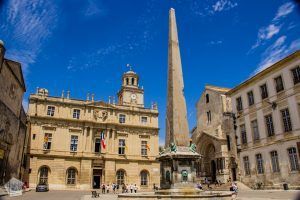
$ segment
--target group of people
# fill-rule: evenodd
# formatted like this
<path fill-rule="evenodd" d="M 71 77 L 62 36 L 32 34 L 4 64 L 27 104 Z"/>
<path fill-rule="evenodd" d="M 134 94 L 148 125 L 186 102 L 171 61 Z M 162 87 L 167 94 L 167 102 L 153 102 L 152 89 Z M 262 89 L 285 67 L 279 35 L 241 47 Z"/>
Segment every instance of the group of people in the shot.
<path fill-rule="evenodd" d="M 105 184 L 103 183 L 100 188 L 101 188 L 102 194 L 107 194 L 111 192 L 111 189 L 114 194 L 119 193 L 119 189 L 122 189 L 122 193 L 137 193 L 138 189 L 138 186 L 135 184 L 129 184 L 131 185 L 125 184 L 124 183 L 120 186 L 119 184 L 112 183 L 114 184 L 108 185 L 110 184 Z"/>
<path fill-rule="evenodd" d="M 122 193 L 137 193 L 138 189 L 138 187 L 135 183 L 134 185 L 132 184 L 128 185 L 127 183 L 126 186 L 123 182 L 122 187 Z"/>
<path fill-rule="evenodd" d="M 101 188 L 102 194 L 109 193 L 110 193 L 111 189 L 114 194 L 117 192 L 118 192 L 119 188 L 119 185 L 114 183 L 112 185 L 106 184 L 103 183 L 101 186 Z"/>

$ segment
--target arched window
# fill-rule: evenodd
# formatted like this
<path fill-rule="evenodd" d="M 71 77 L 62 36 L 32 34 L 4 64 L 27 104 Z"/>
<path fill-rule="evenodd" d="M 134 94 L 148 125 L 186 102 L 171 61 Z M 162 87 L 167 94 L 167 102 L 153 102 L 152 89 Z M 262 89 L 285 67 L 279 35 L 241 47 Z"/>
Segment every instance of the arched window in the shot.
<path fill-rule="evenodd" d="M 132 84 L 133 86 L 135 82 L 133 77 L 132 79 L 131 82 L 132 80 Z"/>
<path fill-rule="evenodd" d="M 206 103 L 209 103 L 209 94 L 206 94 Z"/>
<path fill-rule="evenodd" d="M 118 170 L 116 174 L 116 178 L 117 180 L 116 181 L 118 185 L 121 185 L 125 183 L 125 171 L 123 170 Z"/>
<path fill-rule="evenodd" d="M 129 85 L 129 78 L 126 78 L 126 85 Z"/>
<path fill-rule="evenodd" d="M 148 172 L 146 170 L 142 170 L 144 171 L 141 171 L 140 175 L 141 181 L 141 186 L 147 186 L 148 184 Z"/>
<path fill-rule="evenodd" d="M 49 168 L 46 166 L 44 166 L 40 168 L 39 175 L 39 183 L 48 183 L 48 178 Z"/>
<path fill-rule="evenodd" d="M 75 168 L 69 168 L 67 171 L 67 184 L 70 185 L 75 185 L 76 183 L 76 174 L 77 172 Z"/>

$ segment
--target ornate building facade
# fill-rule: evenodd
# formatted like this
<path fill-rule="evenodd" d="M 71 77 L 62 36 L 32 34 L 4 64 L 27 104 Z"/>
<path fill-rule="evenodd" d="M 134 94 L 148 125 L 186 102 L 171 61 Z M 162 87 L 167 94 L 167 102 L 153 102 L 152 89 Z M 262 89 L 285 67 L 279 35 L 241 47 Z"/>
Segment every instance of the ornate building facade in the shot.
<path fill-rule="evenodd" d="M 219 181 L 224 183 L 230 180 L 236 180 L 238 175 L 237 166 L 237 158 L 235 137 L 233 133 L 233 121 L 231 103 L 231 99 L 224 94 L 230 90 L 228 88 L 224 88 L 208 85 L 207 84 L 197 104 L 197 126 L 192 131 L 192 140 L 197 146 L 197 151 L 202 157 L 197 164 L 197 178 L 203 181 L 206 178 L 212 182 Z"/>
<path fill-rule="evenodd" d="M 232 108 L 237 117 L 236 122 L 237 129 L 236 133 L 238 138 L 237 143 L 239 151 L 239 157 L 240 163 L 239 168 L 241 172 L 241 181 L 252 187 L 259 188 L 281 188 L 284 183 L 288 183 L 290 188 L 299 188 L 300 182 L 300 165 L 299 161 L 300 147 L 300 51 L 297 51 L 269 67 L 242 83 L 226 93 L 232 100 Z"/>
<path fill-rule="evenodd" d="M 23 95 L 26 90 L 25 84 L 22 71 L 21 64 L 15 61 L 10 60 L 5 58 L 5 49 L 4 45 L 2 41 L 0 41 L 0 185 L 6 183 L 9 179 L 13 177 L 21 180 L 24 172 L 23 157 L 24 149 L 26 138 L 26 115 L 22 105 Z"/>
<path fill-rule="evenodd" d="M 158 138 L 158 113 L 157 106 L 153 104 L 151 108 L 145 108 L 144 103 L 144 91 L 139 85 L 139 76 L 131 70 L 123 74 L 122 81 L 122 86 L 118 94 L 118 103 L 112 102 L 94 101 L 94 96 L 85 100 L 72 99 L 69 92 L 59 97 L 54 97 L 49 95 L 47 89 L 38 89 L 37 93 L 30 95 L 29 102 L 29 108 L 30 124 L 29 128 L 30 136 L 30 170 L 29 179 L 30 187 L 33 187 L 40 182 L 48 182 L 50 189 L 58 189 L 75 188 L 82 189 L 99 188 L 102 183 L 109 184 L 115 183 L 136 184 L 142 189 L 150 189 L 154 183 L 159 186 L 159 163 L 154 159 L 158 154 L 159 145 Z"/>

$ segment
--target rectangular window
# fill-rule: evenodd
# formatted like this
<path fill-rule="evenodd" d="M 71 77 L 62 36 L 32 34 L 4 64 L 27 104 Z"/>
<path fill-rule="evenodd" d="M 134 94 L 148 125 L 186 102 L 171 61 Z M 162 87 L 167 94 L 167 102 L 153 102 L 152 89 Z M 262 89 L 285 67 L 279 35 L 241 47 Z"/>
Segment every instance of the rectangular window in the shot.
<path fill-rule="evenodd" d="M 142 156 L 146 156 L 147 154 L 147 141 L 141 141 L 141 154 Z"/>
<path fill-rule="evenodd" d="M 119 139 L 119 143 L 118 154 L 120 155 L 124 155 L 125 153 L 125 146 L 126 148 L 125 143 L 125 139 Z"/>
<path fill-rule="evenodd" d="M 244 157 L 243 158 L 244 165 L 245 175 L 250 175 L 250 165 L 249 158 L 250 157 L 246 156 Z"/>
<path fill-rule="evenodd" d="M 265 116 L 265 120 L 267 131 L 268 137 L 273 136 L 274 134 L 274 127 L 271 113 L 270 115 Z"/>
<path fill-rule="evenodd" d="M 299 83 L 300 83 L 300 68 L 298 65 L 297 67 L 291 70 L 293 75 L 293 80 L 295 85 Z"/>
<path fill-rule="evenodd" d="M 267 86 L 268 85 L 264 84 L 260 86 L 261 94 L 261 98 L 264 99 L 268 97 L 268 91 Z"/>
<path fill-rule="evenodd" d="M 260 154 L 256 154 L 256 158 L 257 168 L 257 173 L 259 174 L 263 174 L 264 173 L 263 162 L 262 155 Z"/>
<path fill-rule="evenodd" d="M 74 109 L 73 112 L 73 118 L 75 119 L 79 119 L 80 117 L 80 110 L 78 109 Z"/>
<path fill-rule="evenodd" d="M 271 153 L 270 151 L 271 157 L 272 169 L 274 173 L 276 172 L 280 172 L 278 157 L 277 151 L 272 151 Z"/>
<path fill-rule="evenodd" d="M 253 91 L 251 91 L 247 93 L 248 98 L 248 102 L 249 106 L 253 105 L 254 103 L 254 98 Z"/>
<path fill-rule="evenodd" d="M 247 140 L 246 129 L 245 125 L 241 125 L 240 127 L 241 141 L 242 144 L 247 144 Z"/>
<path fill-rule="evenodd" d="M 119 123 L 125 123 L 126 119 L 126 115 L 122 114 L 120 114 L 119 117 Z"/>
<path fill-rule="evenodd" d="M 274 81 L 275 81 L 276 89 L 277 93 L 283 90 L 284 90 L 284 88 L 283 81 L 281 76 L 279 76 L 275 78 Z"/>
<path fill-rule="evenodd" d="M 299 169 L 299 165 L 297 155 L 296 148 L 294 147 L 291 148 L 290 149 L 289 147 L 288 152 L 290 163 L 291 172 L 292 171 L 298 171 Z"/>
<path fill-rule="evenodd" d="M 47 111 L 47 115 L 50 116 L 54 116 L 55 108 L 54 106 L 48 106 Z"/>
<path fill-rule="evenodd" d="M 141 116 L 141 123 L 143 124 L 147 124 L 147 117 L 143 116 L 142 118 Z"/>
<path fill-rule="evenodd" d="M 70 151 L 75 152 L 77 151 L 78 141 L 78 136 L 74 135 L 72 135 L 71 138 L 70 147 Z"/>
<path fill-rule="evenodd" d="M 243 110 L 242 99 L 243 98 L 240 97 L 236 98 L 236 105 L 237 111 L 239 111 Z"/>
<path fill-rule="evenodd" d="M 281 113 L 284 127 L 284 131 L 287 132 L 292 131 L 292 125 L 290 116 L 288 108 L 281 110 Z"/>
<path fill-rule="evenodd" d="M 258 126 L 257 120 L 253 120 L 252 122 L 251 120 L 251 125 L 253 133 L 253 137 L 254 141 L 258 141 L 260 138 Z"/>
<path fill-rule="evenodd" d="M 96 153 L 100 153 L 101 151 L 101 139 L 99 138 L 95 138 L 95 151 Z"/>
<path fill-rule="evenodd" d="M 52 134 L 50 133 L 45 133 L 44 137 L 44 141 L 43 148 L 45 150 L 50 150 L 51 148 L 52 138 Z"/>

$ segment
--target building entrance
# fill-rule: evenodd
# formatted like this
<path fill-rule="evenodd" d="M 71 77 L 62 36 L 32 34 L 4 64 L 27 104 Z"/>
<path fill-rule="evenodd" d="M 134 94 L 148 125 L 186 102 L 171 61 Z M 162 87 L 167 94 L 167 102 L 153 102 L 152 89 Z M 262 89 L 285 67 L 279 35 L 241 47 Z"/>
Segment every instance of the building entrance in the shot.
<path fill-rule="evenodd" d="M 102 169 L 93 169 L 93 189 L 100 189 L 101 183 Z"/>

